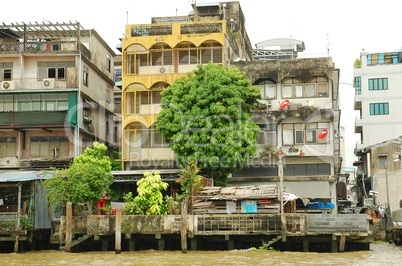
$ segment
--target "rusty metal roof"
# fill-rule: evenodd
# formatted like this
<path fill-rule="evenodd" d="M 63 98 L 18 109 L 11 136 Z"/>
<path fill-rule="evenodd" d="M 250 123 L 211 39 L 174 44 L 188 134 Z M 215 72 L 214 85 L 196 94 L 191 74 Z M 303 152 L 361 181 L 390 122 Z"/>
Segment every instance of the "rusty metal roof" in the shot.
<path fill-rule="evenodd" d="M 36 170 L 29 170 L 31 171 L 25 170 L 0 170 L 0 183 L 13 182 L 20 182 L 24 181 L 41 180 L 46 179 L 51 177 L 50 173 L 45 175 L 43 174 L 44 172 L 42 171 Z"/>

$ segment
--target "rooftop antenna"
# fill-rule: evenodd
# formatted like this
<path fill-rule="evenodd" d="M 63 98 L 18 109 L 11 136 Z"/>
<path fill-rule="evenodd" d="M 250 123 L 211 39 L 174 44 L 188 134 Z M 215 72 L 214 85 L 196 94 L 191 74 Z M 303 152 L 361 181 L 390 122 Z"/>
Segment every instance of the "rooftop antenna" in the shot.
<path fill-rule="evenodd" d="M 329 35 L 330 34 L 326 33 L 327 39 L 327 48 L 326 46 L 327 52 L 327 56 L 329 57 L 330 50 L 329 41 Z"/>
<path fill-rule="evenodd" d="M 128 11 L 126 11 L 126 24 L 128 24 Z"/>

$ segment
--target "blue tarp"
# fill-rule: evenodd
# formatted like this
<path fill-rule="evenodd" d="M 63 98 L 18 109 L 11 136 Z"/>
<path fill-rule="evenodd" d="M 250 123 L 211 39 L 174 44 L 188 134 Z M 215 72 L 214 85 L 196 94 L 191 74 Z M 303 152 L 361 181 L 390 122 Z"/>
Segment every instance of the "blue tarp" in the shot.
<path fill-rule="evenodd" d="M 335 207 L 336 206 L 332 203 L 326 203 L 318 201 L 316 202 L 311 202 L 306 205 L 306 208 L 311 209 L 334 209 Z"/>

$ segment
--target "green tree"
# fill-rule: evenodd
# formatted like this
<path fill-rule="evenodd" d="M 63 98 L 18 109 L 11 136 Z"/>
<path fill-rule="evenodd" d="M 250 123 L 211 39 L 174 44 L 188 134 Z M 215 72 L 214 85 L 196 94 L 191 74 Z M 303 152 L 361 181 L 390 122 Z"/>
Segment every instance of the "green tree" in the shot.
<path fill-rule="evenodd" d="M 201 65 L 183 77 L 176 79 L 172 86 L 163 91 L 161 104 L 162 108 L 157 121 L 157 130 L 163 134 L 170 147 L 174 151 L 179 164 L 184 169 L 189 161 L 195 161 L 200 170 L 214 173 L 215 184 L 226 185 L 228 174 L 245 166 L 251 156 L 255 155 L 257 147 L 256 140 L 259 133 L 259 128 L 251 118 L 251 112 L 258 103 L 257 99 L 260 99 L 260 93 L 258 88 L 253 86 L 243 73 L 238 68 L 222 67 L 211 63 L 207 65 Z"/>
<path fill-rule="evenodd" d="M 180 183 L 181 187 L 181 192 L 182 192 L 177 198 L 178 201 L 181 201 L 191 196 L 194 196 L 202 187 L 202 177 L 203 176 L 199 175 L 200 170 L 197 167 L 194 161 L 190 161 L 186 167 L 186 168 L 182 170 L 179 179 L 176 180 L 176 182 Z"/>
<path fill-rule="evenodd" d="M 102 194 L 109 192 L 109 187 L 113 182 L 113 175 L 110 173 L 111 169 L 111 163 L 110 159 L 107 155 L 107 147 L 103 144 L 96 142 L 93 143 L 93 148 L 88 148 L 79 156 L 75 158 L 70 168 L 66 169 L 54 169 L 50 172 L 46 172 L 45 174 L 52 174 L 52 177 L 43 181 L 44 186 L 48 192 L 46 197 L 48 204 L 54 207 L 56 211 L 61 210 L 65 206 L 67 202 L 78 203 L 84 203 L 88 202 L 93 203 L 100 198 Z"/>
<path fill-rule="evenodd" d="M 158 171 L 153 174 L 150 172 L 145 172 L 144 177 L 137 181 L 137 191 L 138 195 L 133 198 L 132 192 L 127 193 L 124 197 L 125 205 L 124 213 L 130 215 L 134 214 L 147 215 L 162 215 L 167 214 L 168 210 L 168 206 L 163 197 L 162 191 L 165 191 L 169 185 L 167 183 L 162 181 L 161 177 Z"/>

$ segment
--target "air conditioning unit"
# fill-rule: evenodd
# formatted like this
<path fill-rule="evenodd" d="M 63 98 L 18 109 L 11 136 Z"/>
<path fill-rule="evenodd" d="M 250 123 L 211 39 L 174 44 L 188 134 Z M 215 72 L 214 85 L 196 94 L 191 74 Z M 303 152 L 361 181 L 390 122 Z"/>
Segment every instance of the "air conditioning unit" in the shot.
<path fill-rule="evenodd" d="M 43 86 L 46 88 L 54 88 L 55 86 L 55 79 L 53 78 L 45 78 L 47 79 L 43 79 Z"/>
<path fill-rule="evenodd" d="M 163 74 L 170 73 L 170 67 L 160 67 L 159 70 L 160 73 Z"/>
<path fill-rule="evenodd" d="M 140 153 L 138 152 L 130 152 L 130 159 L 137 160 L 140 158 Z"/>
<path fill-rule="evenodd" d="M 3 81 L 2 80 L 0 89 L 3 90 L 14 90 L 15 88 L 15 81 Z"/>

